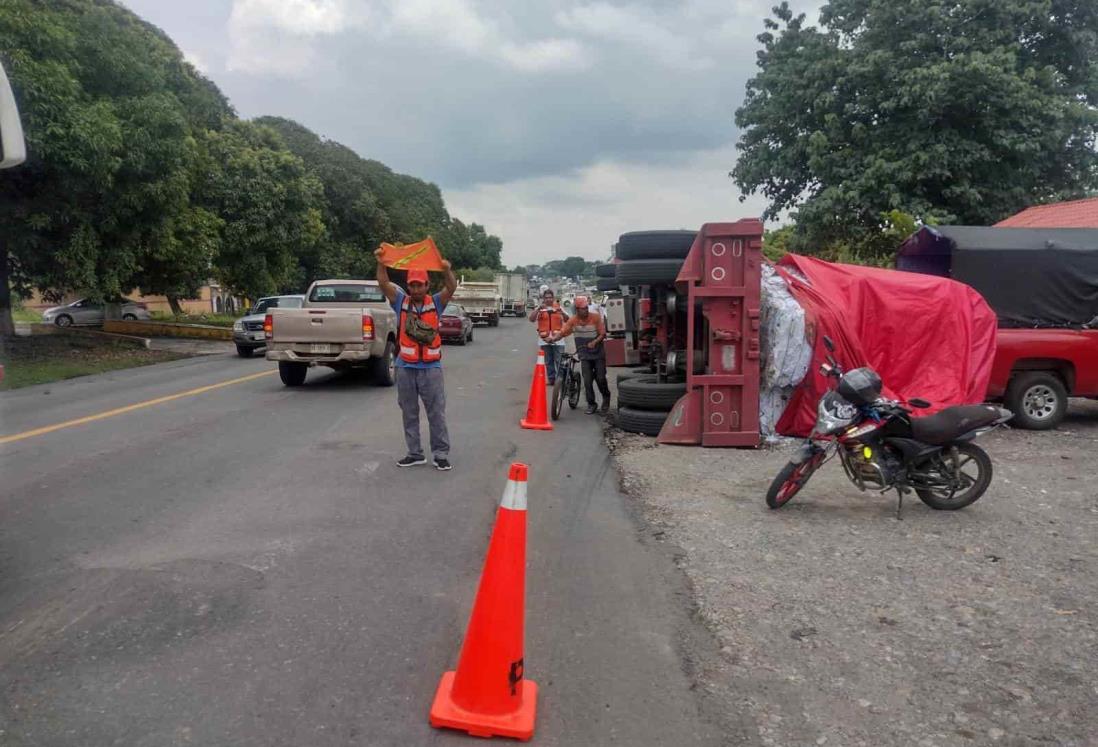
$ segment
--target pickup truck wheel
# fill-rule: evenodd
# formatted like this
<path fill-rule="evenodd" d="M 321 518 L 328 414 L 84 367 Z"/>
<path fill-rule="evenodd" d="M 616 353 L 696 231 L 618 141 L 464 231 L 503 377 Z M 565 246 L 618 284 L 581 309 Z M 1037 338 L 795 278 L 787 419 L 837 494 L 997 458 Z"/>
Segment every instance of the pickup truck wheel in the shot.
<path fill-rule="evenodd" d="M 305 381 L 308 370 L 308 364 L 282 361 L 279 364 L 279 371 L 280 377 L 284 385 L 288 387 L 292 387 L 301 386 Z"/>
<path fill-rule="evenodd" d="M 251 347 L 247 346 L 237 345 L 236 348 L 238 355 L 243 358 L 251 358 L 253 355 L 255 349 Z"/>
<path fill-rule="evenodd" d="M 473 325 L 471 325 L 468 334 L 468 338 L 467 338 L 469 343 L 473 343 L 474 337 Z"/>
<path fill-rule="evenodd" d="M 1060 377 L 1053 373 L 1040 371 L 1032 371 L 1019 374 L 1011 382 L 1007 390 L 1006 401 L 1007 406 L 1014 414 L 1012 425 L 1031 430 L 1048 430 L 1057 427 L 1063 420 L 1066 414 L 1068 393 Z"/>
<path fill-rule="evenodd" d="M 384 351 L 381 357 L 377 358 L 372 361 L 372 374 L 375 384 L 386 387 L 393 386 L 395 382 L 395 370 L 396 352 L 395 345 L 391 339 L 386 344 Z"/>

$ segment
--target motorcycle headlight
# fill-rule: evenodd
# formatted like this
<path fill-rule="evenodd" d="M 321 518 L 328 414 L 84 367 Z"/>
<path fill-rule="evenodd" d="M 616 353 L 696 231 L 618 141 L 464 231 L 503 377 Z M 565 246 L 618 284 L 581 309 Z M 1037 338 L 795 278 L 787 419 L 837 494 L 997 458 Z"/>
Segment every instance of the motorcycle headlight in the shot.
<path fill-rule="evenodd" d="M 817 413 L 816 433 L 828 435 L 837 432 L 850 425 L 857 415 L 857 408 L 845 400 L 835 392 L 829 392 L 818 402 Z"/>

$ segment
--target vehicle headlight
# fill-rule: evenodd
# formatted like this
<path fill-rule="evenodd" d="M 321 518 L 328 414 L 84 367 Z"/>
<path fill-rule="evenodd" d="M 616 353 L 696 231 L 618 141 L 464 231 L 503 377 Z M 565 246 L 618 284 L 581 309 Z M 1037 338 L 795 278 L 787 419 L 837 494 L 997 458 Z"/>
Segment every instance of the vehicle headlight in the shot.
<path fill-rule="evenodd" d="M 236 320 L 233 325 L 233 331 L 243 331 L 244 329 L 243 320 Z"/>

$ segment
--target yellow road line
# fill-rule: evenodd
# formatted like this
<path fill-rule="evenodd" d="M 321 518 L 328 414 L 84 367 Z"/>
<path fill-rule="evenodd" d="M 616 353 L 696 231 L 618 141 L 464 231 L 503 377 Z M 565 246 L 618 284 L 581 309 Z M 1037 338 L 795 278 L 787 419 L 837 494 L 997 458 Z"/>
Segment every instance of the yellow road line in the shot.
<path fill-rule="evenodd" d="M 274 374 L 274 369 L 170 395 L 133 404 L 123 407 L 15 434 L 0 437 L 0 445 L 18 441 L 46 434 L 59 430 L 120 415 L 140 409 L 199 394 L 249 381 Z"/>

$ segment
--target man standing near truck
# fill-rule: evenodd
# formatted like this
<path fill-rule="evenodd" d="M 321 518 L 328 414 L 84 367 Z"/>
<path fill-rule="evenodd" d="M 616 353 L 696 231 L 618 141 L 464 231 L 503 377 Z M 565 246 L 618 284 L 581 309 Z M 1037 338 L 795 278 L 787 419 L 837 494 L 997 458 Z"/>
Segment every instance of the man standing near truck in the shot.
<path fill-rule="evenodd" d="M 539 339 L 539 345 L 544 354 L 547 373 L 547 383 L 549 387 L 554 385 L 559 364 L 559 355 L 564 343 L 550 340 L 553 333 L 560 331 L 569 317 L 556 301 L 553 291 L 548 286 L 544 285 L 540 289 L 542 302 L 540 307 L 534 310 L 529 317 L 529 321 L 537 323 Z"/>
<path fill-rule="evenodd" d="M 383 249 L 377 249 L 377 282 L 398 317 L 399 352 L 396 361 L 396 382 L 408 454 L 396 463 L 402 468 L 425 464 L 426 460 L 421 441 L 419 413 L 421 399 L 427 415 L 433 463 L 437 470 L 447 471 L 452 468 L 448 458 L 450 446 L 445 415 L 445 394 L 441 355 L 442 341 L 439 332 L 439 317 L 458 286 L 449 261 L 442 260 L 441 265 L 445 274 L 443 291 L 428 296 L 428 275 L 426 270 L 408 270 L 407 293 L 392 283 L 382 259 Z"/>
<path fill-rule="evenodd" d="M 577 296 L 574 301 L 575 315 L 566 322 L 560 331 L 553 334 L 550 338 L 556 341 L 575 333 L 576 354 L 581 362 L 583 379 L 588 407 L 585 413 L 593 415 L 596 411 L 596 400 L 594 388 L 596 382 L 603 398 L 598 413 L 605 414 L 609 411 L 611 394 L 607 380 L 605 353 L 603 342 L 606 336 L 605 325 L 601 313 L 589 310 L 589 300 L 584 296 Z"/>

